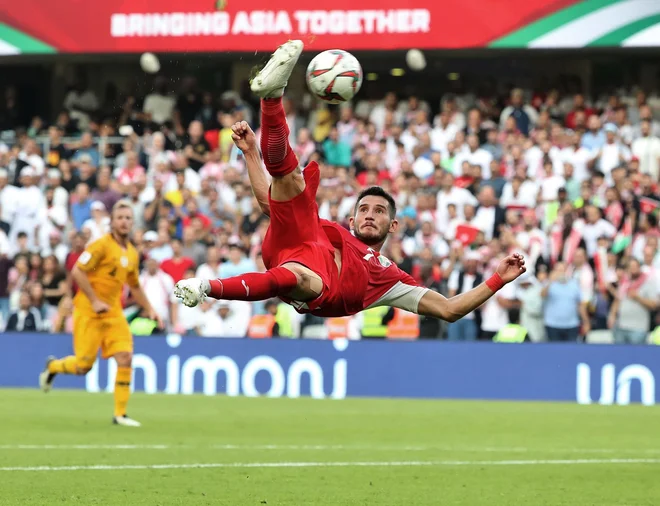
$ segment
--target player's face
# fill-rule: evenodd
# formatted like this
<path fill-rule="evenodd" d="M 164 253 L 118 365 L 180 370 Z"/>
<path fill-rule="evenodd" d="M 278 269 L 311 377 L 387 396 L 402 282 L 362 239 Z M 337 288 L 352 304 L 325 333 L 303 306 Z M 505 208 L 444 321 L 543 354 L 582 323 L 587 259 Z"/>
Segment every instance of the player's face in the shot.
<path fill-rule="evenodd" d="M 111 225 L 112 231 L 122 237 L 128 237 L 132 230 L 133 224 L 133 214 L 131 208 L 121 208 L 114 211 L 112 218 Z"/>
<path fill-rule="evenodd" d="M 367 245 L 375 245 L 384 242 L 388 235 L 396 230 L 398 222 L 390 217 L 390 211 L 388 202 L 384 198 L 377 196 L 370 195 L 363 198 L 358 205 L 356 214 L 350 221 L 351 228 L 353 229 L 355 236 Z"/>

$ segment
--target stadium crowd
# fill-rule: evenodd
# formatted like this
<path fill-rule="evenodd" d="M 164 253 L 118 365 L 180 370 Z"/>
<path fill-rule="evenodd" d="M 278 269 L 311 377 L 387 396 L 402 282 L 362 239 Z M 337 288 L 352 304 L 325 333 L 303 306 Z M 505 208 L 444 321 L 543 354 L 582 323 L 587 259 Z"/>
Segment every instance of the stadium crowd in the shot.
<path fill-rule="evenodd" d="M 67 94 L 61 113 L 53 120 L 35 116 L 28 125 L 20 124 L 16 96 L 9 87 L 0 106 L 0 130 L 7 141 L 0 144 L 0 320 L 7 331 L 70 331 L 74 288 L 68 273 L 88 242 L 108 232 L 110 208 L 124 196 L 132 202 L 135 216 L 134 241 L 143 259 L 141 280 L 152 303 L 172 331 L 211 337 L 398 337 L 447 338 L 451 340 L 492 339 L 505 327 L 532 341 L 609 340 L 636 344 L 654 340 L 660 289 L 660 256 L 657 212 L 660 207 L 660 107 L 643 92 L 619 92 L 600 97 L 513 89 L 507 96 L 445 95 L 439 104 L 388 93 L 379 100 L 359 100 L 354 104 L 329 109 L 309 100 L 285 99 L 293 147 L 303 166 L 313 159 L 320 163 L 323 177 L 318 197 L 320 216 L 348 225 L 357 192 L 365 186 L 380 185 L 395 195 L 400 226 L 383 253 L 422 284 L 452 295 L 466 291 L 491 274 L 501 257 L 513 250 L 524 252 L 530 271 L 515 284 L 508 285 L 478 311 L 451 325 L 378 307 L 351 318 L 323 321 L 310 315 L 303 317 L 277 300 L 258 303 L 220 301 L 189 309 L 171 297 L 174 282 L 187 277 L 227 277 L 264 268 L 259 249 L 268 224 L 252 197 L 241 153 L 232 143 L 230 125 L 243 119 L 258 129 L 258 103 L 231 90 L 220 95 L 198 90 L 193 79 L 185 80 L 179 94 L 169 93 L 167 80 L 159 76 L 146 98 L 128 96 L 119 110 L 101 102 L 82 81 Z M 127 297 L 127 316 L 142 321 Z M 134 326 L 136 333 L 150 333 L 153 327 Z"/>

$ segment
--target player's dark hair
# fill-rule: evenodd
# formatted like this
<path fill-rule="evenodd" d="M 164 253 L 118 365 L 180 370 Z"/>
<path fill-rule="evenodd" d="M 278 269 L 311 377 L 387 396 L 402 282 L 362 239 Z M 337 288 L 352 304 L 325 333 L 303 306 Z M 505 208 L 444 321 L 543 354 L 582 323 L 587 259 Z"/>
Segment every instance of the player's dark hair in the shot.
<path fill-rule="evenodd" d="M 387 192 L 383 188 L 376 186 L 372 186 L 361 191 L 358 196 L 354 209 L 354 215 L 357 214 L 357 210 L 362 199 L 368 196 L 375 196 L 383 198 L 388 202 L 388 204 L 390 219 L 394 219 L 396 216 L 396 204 L 394 198 Z"/>

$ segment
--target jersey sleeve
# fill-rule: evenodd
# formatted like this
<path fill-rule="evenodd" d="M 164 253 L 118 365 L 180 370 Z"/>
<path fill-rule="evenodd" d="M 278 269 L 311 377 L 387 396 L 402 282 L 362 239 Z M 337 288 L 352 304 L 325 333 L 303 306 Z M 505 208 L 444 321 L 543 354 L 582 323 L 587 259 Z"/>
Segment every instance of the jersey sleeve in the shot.
<path fill-rule="evenodd" d="M 410 275 L 399 268 L 397 266 L 397 268 L 399 272 L 399 281 L 406 285 L 413 286 L 417 287 L 422 285 L 418 282 Z"/>
<path fill-rule="evenodd" d="M 95 270 L 104 258 L 105 254 L 105 240 L 102 238 L 90 243 L 78 259 L 75 265 L 83 272 L 89 272 Z"/>

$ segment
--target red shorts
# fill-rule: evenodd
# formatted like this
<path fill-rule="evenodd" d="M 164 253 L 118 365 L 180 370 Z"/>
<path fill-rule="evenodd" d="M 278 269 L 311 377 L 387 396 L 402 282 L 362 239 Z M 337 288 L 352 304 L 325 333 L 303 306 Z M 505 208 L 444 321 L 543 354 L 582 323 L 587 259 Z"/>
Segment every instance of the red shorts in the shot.
<path fill-rule="evenodd" d="M 263 242 L 262 253 L 265 266 L 269 269 L 291 262 L 298 263 L 310 269 L 321 278 L 324 286 L 323 292 L 316 300 L 300 303 L 281 297 L 286 302 L 291 304 L 300 312 L 310 312 L 322 305 L 328 304 L 335 298 L 339 276 L 334 257 L 334 248 L 327 237 L 320 223 L 316 195 L 320 179 L 320 172 L 317 162 L 311 162 L 303 172 L 306 186 L 303 192 L 291 200 L 283 202 L 271 200 L 269 193 L 270 217 L 270 225 Z"/>

